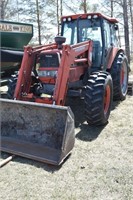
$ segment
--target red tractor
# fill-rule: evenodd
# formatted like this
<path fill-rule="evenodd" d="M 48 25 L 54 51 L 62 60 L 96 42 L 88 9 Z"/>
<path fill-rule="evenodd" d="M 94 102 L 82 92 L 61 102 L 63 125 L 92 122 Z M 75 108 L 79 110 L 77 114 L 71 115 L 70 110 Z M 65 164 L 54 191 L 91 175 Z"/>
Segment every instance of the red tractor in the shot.
<path fill-rule="evenodd" d="M 61 36 L 55 37 L 55 43 L 36 47 L 31 47 L 29 46 L 25 47 L 23 61 L 18 76 L 13 75 L 9 82 L 8 95 L 9 97 L 15 99 L 9 101 L 15 101 L 16 105 L 19 101 L 23 101 L 33 102 L 41 105 L 51 104 L 51 107 L 57 110 L 57 105 L 59 105 L 60 109 L 64 109 L 67 96 L 84 98 L 85 108 L 85 114 L 88 124 L 93 125 L 102 125 L 107 123 L 111 108 L 112 99 L 119 100 L 124 100 L 127 92 L 128 78 L 128 74 L 129 68 L 127 58 L 123 49 L 120 48 L 117 35 L 118 25 L 118 21 L 115 19 L 107 17 L 100 13 L 90 13 L 86 14 L 81 14 L 61 17 Z M 49 111 L 46 115 L 52 115 Z M 60 119 L 60 123 L 62 123 Z M 48 123 L 52 123 L 52 121 Z M 45 115 L 44 120 L 45 122 Z"/>

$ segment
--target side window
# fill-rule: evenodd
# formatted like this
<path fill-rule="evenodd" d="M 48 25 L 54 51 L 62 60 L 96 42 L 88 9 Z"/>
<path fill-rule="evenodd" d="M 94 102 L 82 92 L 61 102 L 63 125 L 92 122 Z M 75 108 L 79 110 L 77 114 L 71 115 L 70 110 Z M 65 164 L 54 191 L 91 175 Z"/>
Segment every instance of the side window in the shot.
<path fill-rule="evenodd" d="M 73 22 L 67 22 L 69 23 L 64 23 L 63 36 L 66 37 L 66 42 L 64 43 L 69 44 L 76 44 L 77 42 L 77 30 L 76 23 L 75 22 L 71 23 Z"/>
<path fill-rule="evenodd" d="M 112 46 L 117 46 L 115 47 L 119 46 L 119 42 L 117 37 L 116 32 L 115 24 L 112 24 L 111 27 L 111 42 Z"/>
<path fill-rule="evenodd" d="M 72 29 L 71 27 L 68 27 L 68 24 L 65 24 L 64 29 L 65 30 L 63 35 L 66 39 L 66 43 L 69 44 L 71 44 L 71 41 Z"/>
<path fill-rule="evenodd" d="M 106 21 L 104 21 L 104 27 L 105 41 L 105 47 L 108 48 L 111 46 L 111 31 L 110 24 Z"/>

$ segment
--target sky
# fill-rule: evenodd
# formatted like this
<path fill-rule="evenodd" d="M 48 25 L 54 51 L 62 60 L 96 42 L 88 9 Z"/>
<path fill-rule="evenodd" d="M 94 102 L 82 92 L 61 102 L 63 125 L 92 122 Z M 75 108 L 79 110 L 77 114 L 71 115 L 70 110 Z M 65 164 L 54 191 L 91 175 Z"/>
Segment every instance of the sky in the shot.
<path fill-rule="evenodd" d="M 99 2 L 99 0 L 93 0 L 92 4 L 98 4 Z"/>

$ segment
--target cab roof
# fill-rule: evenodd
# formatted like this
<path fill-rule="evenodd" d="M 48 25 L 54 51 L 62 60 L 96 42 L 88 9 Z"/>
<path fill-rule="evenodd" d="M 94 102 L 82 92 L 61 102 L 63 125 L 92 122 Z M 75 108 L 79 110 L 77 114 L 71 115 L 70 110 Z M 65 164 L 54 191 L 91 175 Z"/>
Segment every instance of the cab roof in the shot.
<path fill-rule="evenodd" d="M 77 19 L 80 17 L 81 19 L 85 19 L 89 17 L 87 16 L 91 16 L 92 18 L 97 16 L 97 17 L 105 19 L 111 23 L 118 23 L 118 20 L 114 18 L 109 17 L 101 13 L 86 13 L 84 14 L 78 14 L 74 15 L 62 16 L 61 20 L 62 18 L 62 20 L 66 18 L 71 18 L 72 20 Z"/>

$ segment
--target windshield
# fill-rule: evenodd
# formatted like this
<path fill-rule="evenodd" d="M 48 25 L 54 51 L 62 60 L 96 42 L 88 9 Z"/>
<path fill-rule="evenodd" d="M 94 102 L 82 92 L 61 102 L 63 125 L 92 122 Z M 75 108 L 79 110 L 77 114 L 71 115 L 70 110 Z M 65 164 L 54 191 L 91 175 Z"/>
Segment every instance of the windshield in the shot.
<path fill-rule="evenodd" d="M 78 41 L 81 42 L 85 41 L 90 39 L 95 41 L 99 41 L 102 47 L 101 31 L 100 22 L 99 18 L 95 19 L 82 19 L 69 21 L 63 22 L 62 31 L 62 36 L 66 37 L 66 43 L 69 44 L 76 44 L 77 42 L 77 26 L 78 28 Z"/>

